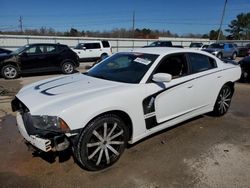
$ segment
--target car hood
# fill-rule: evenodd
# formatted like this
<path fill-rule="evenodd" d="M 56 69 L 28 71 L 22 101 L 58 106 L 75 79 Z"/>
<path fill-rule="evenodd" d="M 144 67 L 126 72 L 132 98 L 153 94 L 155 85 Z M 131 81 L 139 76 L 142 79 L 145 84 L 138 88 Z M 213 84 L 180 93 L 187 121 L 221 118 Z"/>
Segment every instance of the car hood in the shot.
<path fill-rule="evenodd" d="M 0 62 L 7 59 L 12 58 L 14 56 L 11 54 L 1 54 L 0 57 Z"/>
<path fill-rule="evenodd" d="M 109 90 L 119 87 L 126 84 L 122 83 L 105 80 L 92 77 L 84 75 L 79 73 L 73 75 L 63 76 L 34 83 L 23 88 L 19 91 L 16 97 L 24 103 L 30 111 L 31 113 L 36 111 L 44 107 L 49 107 L 47 106 L 53 105 L 53 107 L 58 104 L 58 108 L 66 101 L 76 101 L 76 99 L 87 100 L 91 97 L 95 97 L 98 94 L 103 94 Z"/>

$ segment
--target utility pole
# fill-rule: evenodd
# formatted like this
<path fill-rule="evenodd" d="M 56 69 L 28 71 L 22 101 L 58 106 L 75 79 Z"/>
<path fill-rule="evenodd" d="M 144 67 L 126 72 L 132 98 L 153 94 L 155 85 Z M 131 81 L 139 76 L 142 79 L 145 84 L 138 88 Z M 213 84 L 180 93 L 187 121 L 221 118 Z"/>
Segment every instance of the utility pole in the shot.
<path fill-rule="evenodd" d="M 23 31 L 23 20 L 21 15 L 19 18 L 19 22 L 20 26 L 19 24 L 20 30 L 22 33 Z"/>
<path fill-rule="evenodd" d="M 225 12 L 227 1 L 228 0 L 225 0 L 225 2 L 222 15 L 219 29 L 217 40 L 218 42 L 220 40 L 221 30 L 224 18 Z"/>
<path fill-rule="evenodd" d="M 135 31 L 135 11 L 133 11 L 132 25 L 132 33 L 133 41 L 132 39 L 133 43 L 133 47 L 134 49 L 134 45 Z"/>

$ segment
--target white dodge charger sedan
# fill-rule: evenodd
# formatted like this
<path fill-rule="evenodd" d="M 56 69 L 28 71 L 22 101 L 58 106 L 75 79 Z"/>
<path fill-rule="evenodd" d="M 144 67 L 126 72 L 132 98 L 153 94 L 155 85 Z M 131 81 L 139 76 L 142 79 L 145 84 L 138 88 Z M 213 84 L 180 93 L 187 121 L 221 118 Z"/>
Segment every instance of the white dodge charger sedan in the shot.
<path fill-rule="evenodd" d="M 117 161 L 122 154 L 128 143 L 132 144 L 151 134 L 199 115 L 210 112 L 218 116 L 224 115 L 228 111 L 234 91 L 234 83 L 240 78 L 241 70 L 239 66 L 232 63 L 227 63 L 205 52 L 190 49 L 170 48 L 142 48 L 127 52 L 117 53 L 98 64 L 85 73 L 80 73 L 44 80 L 27 86 L 21 89 L 12 102 L 12 109 L 17 112 L 17 122 L 19 131 L 26 140 L 36 148 L 45 152 L 54 151 L 62 151 L 71 146 L 75 157 L 83 168 L 90 170 L 99 170 L 110 166 Z"/>

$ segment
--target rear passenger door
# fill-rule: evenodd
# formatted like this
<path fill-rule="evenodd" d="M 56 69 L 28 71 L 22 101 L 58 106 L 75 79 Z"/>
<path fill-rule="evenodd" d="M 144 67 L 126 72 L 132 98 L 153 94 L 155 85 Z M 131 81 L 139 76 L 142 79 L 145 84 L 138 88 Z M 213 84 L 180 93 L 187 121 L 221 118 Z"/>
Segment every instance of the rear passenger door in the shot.
<path fill-rule="evenodd" d="M 215 101 L 217 97 L 218 92 L 220 89 L 218 82 L 221 82 L 222 78 L 221 72 L 219 71 L 218 70 L 217 65 L 215 59 L 212 58 L 208 56 L 202 54 L 192 53 L 188 53 L 189 61 L 190 73 L 191 77 L 193 80 L 193 98 L 196 99 L 192 101 L 194 109 L 199 109 L 201 110 L 206 108 L 213 107 Z"/>
<path fill-rule="evenodd" d="M 85 54 L 80 58 L 99 58 L 101 55 L 101 48 L 100 43 L 85 43 L 84 46 L 84 51 L 81 53 Z"/>
<path fill-rule="evenodd" d="M 48 69 L 57 67 L 59 62 L 58 62 L 60 58 L 59 57 L 58 53 L 57 46 L 53 44 L 44 44 L 46 45 L 41 45 L 41 47 L 43 51 L 43 57 L 42 62 L 44 69 Z"/>

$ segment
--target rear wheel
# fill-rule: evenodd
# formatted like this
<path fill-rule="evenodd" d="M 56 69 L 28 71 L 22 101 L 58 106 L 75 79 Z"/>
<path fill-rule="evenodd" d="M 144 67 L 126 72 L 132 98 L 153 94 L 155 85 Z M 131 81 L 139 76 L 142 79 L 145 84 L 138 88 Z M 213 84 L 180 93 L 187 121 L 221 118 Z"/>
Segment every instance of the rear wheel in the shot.
<path fill-rule="evenodd" d="M 62 65 L 62 72 L 65 74 L 72 74 L 74 71 L 74 66 L 72 62 L 68 61 L 66 63 L 65 61 Z"/>
<path fill-rule="evenodd" d="M 16 66 L 9 64 L 4 66 L 3 66 L 1 70 L 1 72 L 2 76 L 6 79 L 14 79 L 18 77 L 18 70 Z"/>
<path fill-rule="evenodd" d="M 79 141 L 75 149 L 74 148 L 75 155 L 77 159 L 84 168 L 94 171 L 103 169 L 108 167 L 115 163 L 119 159 L 123 152 L 127 144 L 128 136 L 128 132 L 127 128 L 124 123 L 118 116 L 111 114 L 106 114 L 95 119 L 86 127 L 80 136 Z"/>
<path fill-rule="evenodd" d="M 237 56 L 236 52 L 233 53 L 231 58 L 233 59 L 231 60 L 235 60 Z"/>
<path fill-rule="evenodd" d="M 231 100 L 233 93 L 233 91 L 231 87 L 227 85 L 224 85 L 221 89 L 217 98 L 214 108 L 213 113 L 214 111 L 214 115 L 219 116 L 221 116 L 225 114 L 228 110 L 230 106 Z"/>

